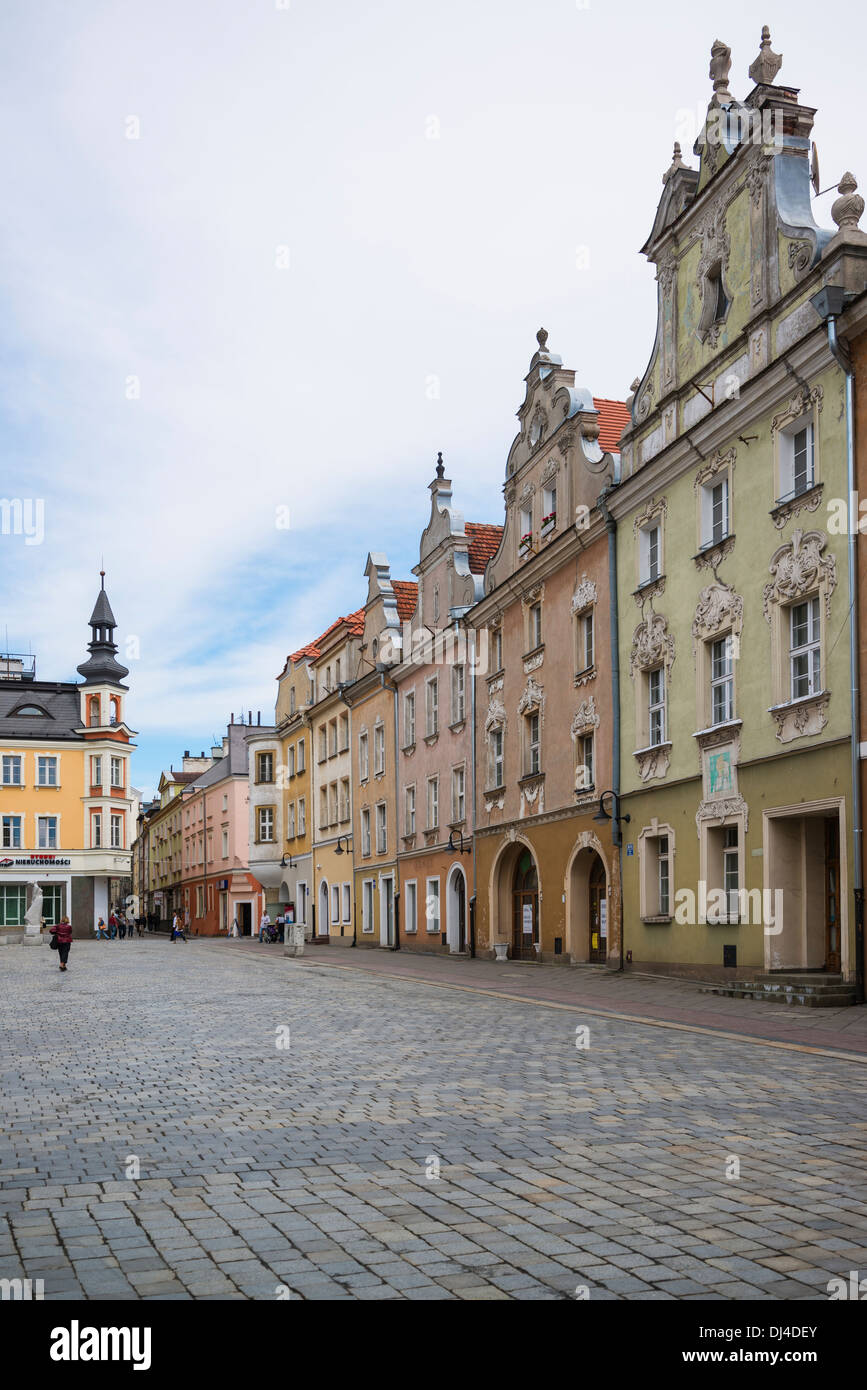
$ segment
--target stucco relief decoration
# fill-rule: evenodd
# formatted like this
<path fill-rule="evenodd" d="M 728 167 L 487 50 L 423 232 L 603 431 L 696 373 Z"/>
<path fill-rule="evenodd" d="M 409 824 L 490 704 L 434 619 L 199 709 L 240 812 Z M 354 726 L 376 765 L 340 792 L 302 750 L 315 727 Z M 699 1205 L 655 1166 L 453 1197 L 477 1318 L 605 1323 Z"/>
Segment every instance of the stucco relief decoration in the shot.
<path fill-rule="evenodd" d="M 528 674 L 538 669 L 543 665 L 544 657 L 544 652 L 539 652 L 534 655 L 526 659 L 523 663 L 524 674 Z"/>
<path fill-rule="evenodd" d="M 531 450 L 535 450 L 542 442 L 548 429 L 548 418 L 541 405 L 537 404 L 528 428 L 528 442 Z"/>
<path fill-rule="evenodd" d="M 699 642 L 704 641 L 724 628 L 731 629 L 736 633 L 740 632 L 743 620 L 743 599 L 728 586 L 718 583 L 702 588 L 696 608 L 692 628 L 695 650 Z"/>
<path fill-rule="evenodd" d="M 725 223 L 727 207 L 720 201 L 709 212 L 701 228 L 700 234 L 702 249 L 696 276 L 697 286 L 702 296 L 703 309 L 701 321 L 696 331 L 700 341 L 709 343 L 714 348 L 717 344 L 721 324 L 715 320 L 717 289 L 716 280 L 708 278 L 718 265 L 724 284 L 728 267 L 730 248 L 730 240 Z"/>
<path fill-rule="evenodd" d="M 575 437 L 574 431 L 570 430 L 565 430 L 558 435 L 557 446 L 564 457 L 566 456 L 574 443 Z"/>
<path fill-rule="evenodd" d="M 652 380 L 646 386 L 642 392 L 634 411 L 635 419 L 639 422 L 643 422 L 649 415 L 653 408 L 653 396 L 654 392 Z"/>
<path fill-rule="evenodd" d="M 544 692 L 531 675 L 517 707 L 517 712 L 519 716 L 532 709 L 542 710 L 544 705 Z"/>
<path fill-rule="evenodd" d="M 695 819 L 698 830 L 705 821 L 715 821 L 721 824 L 728 818 L 743 815 L 744 834 L 748 834 L 749 824 L 748 805 L 739 793 L 736 797 L 700 801 Z"/>
<path fill-rule="evenodd" d="M 542 470 L 541 477 L 541 483 L 546 484 L 557 475 L 560 468 L 560 463 L 552 454 L 546 462 Z"/>
<path fill-rule="evenodd" d="M 667 498 L 656 499 L 652 497 L 635 517 L 633 521 L 633 531 L 635 535 L 655 517 L 660 516 L 664 518 L 667 514 Z"/>
<path fill-rule="evenodd" d="M 641 781 L 645 782 L 666 776 L 670 762 L 670 744 L 665 744 L 644 750 L 636 754 L 636 763 Z"/>
<path fill-rule="evenodd" d="M 522 505 L 525 505 L 531 501 L 534 495 L 535 491 L 534 485 L 528 481 L 525 484 L 520 495 L 520 501 Z"/>
<path fill-rule="evenodd" d="M 771 622 L 771 604 L 794 601 L 819 586 L 824 585 L 826 617 L 830 617 L 830 598 L 836 586 L 836 561 L 834 556 L 821 554 L 828 541 L 823 532 L 813 531 L 804 533 L 798 528 L 793 534 L 791 542 L 778 548 L 768 566 L 773 579 L 763 587 L 763 610 L 766 621 Z"/>
<path fill-rule="evenodd" d="M 543 581 L 526 591 L 522 595 L 521 601 L 524 606 L 528 607 L 542 600 L 544 596 L 545 585 Z"/>
<path fill-rule="evenodd" d="M 516 494 L 516 485 L 511 482 L 504 485 L 504 497 L 507 506 L 511 506 L 514 503 Z"/>
<path fill-rule="evenodd" d="M 505 708 L 502 702 L 491 698 L 484 726 L 486 735 L 494 728 L 499 727 L 504 729 L 506 722 L 506 713 Z"/>
<path fill-rule="evenodd" d="M 788 248 L 788 267 L 794 270 L 796 275 L 802 274 L 809 266 L 812 259 L 812 248 L 810 243 L 806 241 L 790 241 Z"/>
<path fill-rule="evenodd" d="M 583 572 L 580 582 L 577 586 L 571 600 L 571 611 L 573 615 L 595 603 L 597 599 L 597 587 L 594 581 L 588 579 L 587 575 Z"/>
<path fill-rule="evenodd" d="M 779 708 L 775 708 L 770 711 L 776 724 L 776 739 L 784 745 L 797 738 L 813 736 L 822 732 L 828 721 L 829 696 L 825 694 L 796 705 Z"/>
<path fill-rule="evenodd" d="M 694 492 L 698 492 L 699 488 L 705 485 L 719 472 L 729 468 L 734 471 L 737 453 L 736 449 L 732 448 L 726 452 L 719 451 L 714 459 L 709 462 L 698 471 L 694 480 Z"/>
<path fill-rule="evenodd" d="M 597 729 L 601 723 L 593 695 L 580 704 L 571 724 L 570 733 L 573 740 L 590 730 Z"/>
<path fill-rule="evenodd" d="M 673 635 L 668 632 L 666 619 L 659 613 L 652 612 L 634 631 L 630 660 L 630 675 L 633 680 L 637 670 L 651 670 L 663 663 L 670 667 L 675 661 L 675 645 Z"/>
<path fill-rule="evenodd" d="M 808 412 L 814 407 L 821 413 L 823 406 L 823 389 L 820 385 L 812 388 L 802 388 L 789 399 L 784 409 L 773 418 L 771 425 L 771 436 L 774 437 L 777 431 Z"/>

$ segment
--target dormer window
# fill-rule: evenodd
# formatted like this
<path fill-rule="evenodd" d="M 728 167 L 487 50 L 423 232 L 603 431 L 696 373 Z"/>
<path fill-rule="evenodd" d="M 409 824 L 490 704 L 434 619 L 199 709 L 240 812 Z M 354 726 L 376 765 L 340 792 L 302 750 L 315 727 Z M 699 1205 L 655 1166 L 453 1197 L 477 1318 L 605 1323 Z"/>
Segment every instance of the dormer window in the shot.
<path fill-rule="evenodd" d="M 45 709 L 31 704 L 20 706 L 12 712 L 12 716 L 50 717 Z"/>
<path fill-rule="evenodd" d="M 699 339 L 703 342 L 709 340 L 712 346 L 716 345 L 718 327 L 725 319 L 731 302 L 725 292 L 722 261 L 717 261 L 708 270 L 704 278 L 702 288 L 702 312 L 697 331 Z"/>

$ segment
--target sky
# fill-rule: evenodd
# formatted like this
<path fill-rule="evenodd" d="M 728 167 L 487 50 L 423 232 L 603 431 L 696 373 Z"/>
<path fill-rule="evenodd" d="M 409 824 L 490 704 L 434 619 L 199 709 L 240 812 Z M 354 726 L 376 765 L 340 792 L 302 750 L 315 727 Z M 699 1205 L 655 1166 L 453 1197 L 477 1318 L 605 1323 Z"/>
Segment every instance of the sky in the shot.
<path fill-rule="evenodd" d="M 501 522 L 505 465 L 538 327 L 593 395 L 624 399 L 652 352 L 656 312 L 655 272 L 642 256 L 676 138 L 687 162 L 710 96 L 709 49 L 717 36 L 732 47 L 731 92 L 743 99 L 766 22 L 786 81 L 813 107 L 823 188 L 850 169 L 867 182 L 867 135 L 860 108 L 866 17 L 846 4 L 690 7 L 589 0 L 332 0 L 78 0 L 4 0 L 0 15 L 0 163 L 5 198 L 0 226 L 0 497 L 30 502 L 33 534 L 0 533 L 0 647 L 36 653 L 39 678 L 75 680 L 103 562 L 123 661 L 130 669 L 127 720 L 138 732 L 132 780 L 147 796 L 184 749 L 205 750 L 243 708 L 271 720 L 284 657 L 364 601 L 367 552 L 386 551 L 393 579 L 412 577 L 438 449 L 466 519 Z M 816 221 L 830 227 L 831 193 L 815 204 Z"/>

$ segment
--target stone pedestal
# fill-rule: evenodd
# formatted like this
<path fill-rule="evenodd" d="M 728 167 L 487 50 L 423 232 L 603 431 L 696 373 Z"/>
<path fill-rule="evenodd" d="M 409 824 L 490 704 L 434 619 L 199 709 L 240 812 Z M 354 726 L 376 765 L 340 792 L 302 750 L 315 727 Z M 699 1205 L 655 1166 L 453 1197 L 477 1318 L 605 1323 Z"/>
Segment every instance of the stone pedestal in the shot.
<path fill-rule="evenodd" d="M 294 925 L 287 930 L 284 948 L 284 955 L 293 957 L 303 955 L 305 946 L 304 937 L 304 929 L 302 925 Z"/>
<path fill-rule="evenodd" d="M 508 957 L 508 942 L 494 942 L 493 944 L 497 962 L 506 961 Z"/>
<path fill-rule="evenodd" d="M 33 946 L 42 944 L 44 939 L 39 926 L 35 924 L 27 923 L 25 927 L 25 934 L 22 941 L 22 944 Z"/>

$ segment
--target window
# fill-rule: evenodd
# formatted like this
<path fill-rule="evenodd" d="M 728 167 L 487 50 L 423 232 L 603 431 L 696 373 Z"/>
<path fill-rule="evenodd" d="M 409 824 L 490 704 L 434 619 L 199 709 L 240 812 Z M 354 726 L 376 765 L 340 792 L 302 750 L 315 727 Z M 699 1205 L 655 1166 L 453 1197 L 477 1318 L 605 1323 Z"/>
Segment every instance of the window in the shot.
<path fill-rule="evenodd" d="M 438 586 L 434 586 L 433 595 L 433 619 L 436 623 L 439 619 L 440 608 L 439 599 L 439 590 Z"/>
<path fill-rule="evenodd" d="M 576 789 L 585 790 L 590 790 L 595 786 L 594 767 L 594 734 L 580 736 L 578 744 L 579 763 L 576 773 Z"/>
<path fill-rule="evenodd" d="M 701 544 L 703 548 L 717 544 L 729 535 L 729 478 L 726 476 L 717 478 L 701 488 Z"/>
<path fill-rule="evenodd" d="M 415 743 L 415 693 L 408 693 L 404 699 L 404 747 L 412 747 Z"/>
<path fill-rule="evenodd" d="M 542 605 L 537 602 L 530 606 L 528 614 L 528 652 L 542 645 Z"/>
<path fill-rule="evenodd" d="M 88 705 L 88 725 L 91 727 L 98 727 L 101 721 L 100 710 L 100 702 L 99 697 L 94 697 L 89 698 Z"/>
<path fill-rule="evenodd" d="M 122 761 L 119 757 L 111 757 L 110 764 L 111 788 L 122 788 L 124 784 Z"/>
<path fill-rule="evenodd" d="M 340 789 L 339 819 L 341 823 L 347 822 L 350 818 L 350 783 L 348 778 L 341 780 Z"/>
<path fill-rule="evenodd" d="M 57 758 L 52 756 L 38 756 L 37 761 L 37 785 L 42 786 L 57 786 Z"/>
<path fill-rule="evenodd" d="M 439 821 L 438 788 L 438 777 L 432 777 L 427 780 L 427 829 L 438 829 Z"/>
<path fill-rule="evenodd" d="M 91 774 L 91 786 L 102 786 L 102 759 L 101 755 L 93 755 L 90 760 Z"/>
<path fill-rule="evenodd" d="M 452 777 L 452 806 L 453 822 L 458 823 L 464 822 L 466 816 L 465 793 L 465 769 L 461 767 L 453 770 Z"/>
<path fill-rule="evenodd" d="M 433 677 L 426 682 L 426 737 L 434 737 L 438 732 L 439 711 L 438 706 L 438 677 Z"/>
<path fill-rule="evenodd" d="M 296 814 L 296 807 L 294 802 L 290 802 L 287 807 L 287 839 L 291 839 L 295 837 Z"/>
<path fill-rule="evenodd" d="M 657 841 L 657 874 L 658 896 L 658 915 L 667 916 L 670 912 L 670 875 L 669 842 L 667 836 L 660 836 Z"/>
<path fill-rule="evenodd" d="M 298 836 L 301 837 L 306 834 L 306 799 L 302 797 L 298 801 Z"/>
<path fill-rule="evenodd" d="M 272 752 L 260 752 L 257 756 L 257 782 L 262 783 L 273 783 L 274 779 L 274 756 Z"/>
<path fill-rule="evenodd" d="M 440 932 L 440 883 L 439 878 L 428 878 L 426 882 L 426 931 L 431 934 Z"/>
<path fill-rule="evenodd" d="M 821 667 L 820 602 L 817 595 L 805 602 L 794 605 L 790 608 L 790 653 L 791 699 L 795 700 L 818 693 L 822 688 Z"/>
<path fill-rule="evenodd" d="M 462 664 L 457 664 L 452 669 L 452 723 L 458 723 L 465 720 L 466 714 L 465 688 L 466 684 L 466 667 Z"/>
<path fill-rule="evenodd" d="M 100 848 L 102 843 L 101 838 L 101 813 L 94 813 L 91 817 L 91 847 L 96 848 Z"/>
<path fill-rule="evenodd" d="M 123 815 L 112 814 L 110 827 L 111 843 L 111 848 L 123 848 Z"/>
<path fill-rule="evenodd" d="M 200 919 L 204 917 L 205 913 L 204 900 L 204 888 L 201 884 L 196 886 L 196 917 Z"/>
<path fill-rule="evenodd" d="M 295 745 L 287 746 L 286 754 L 287 762 L 287 776 L 290 778 L 294 777 L 295 773 Z"/>
<path fill-rule="evenodd" d="M 641 585 L 653 582 L 659 578 L 661 573 L 661 528 L 659 522 L 639 530 L 639 581 Z"/>
<path fill-rule="evenodd" d="M 526 716 L 525 723 L 526 752 L 525 759 L 525 765 L 526 775 L 534 775 L 539 773 L 541 768 L 540 751 L 540 715 L 537 710 Z"/>
<path fill-rule="evenodd" d="M 711 643 L 710 659 L 711 663 L 711 723 L 715 725 L 734 719 L 733 645 L 732 638 L 729 634 Z"/>
<path fill-rule="evenodd" d="M 665 698 L 665 675 L 663 666 L 648 673 L 648 690 L 649 746 L 656 746 L 666 741 Z"/>
<path fill-rule="evenodd" d="M 341 895 L 340 885 L 332 885 L 331 893 L 332 897 L 331 908 L 331 916 L 332 922 L 336 923 L 340 921 L 340 893 Z"/>
<path fill-rule="evenodd" d="M 305 768 L 305 742 L 303 738 L 298 741 L 297 770 L 299 774 L 304 772 Z"/>
<path fill-rule="evenodd" d="M 2 759 L 2 782 L 4 786 L 18 786 L 22 785 L 21 776 L 21 757 L 17 755 L 4 755 Z"/>
<path fill-rule="evenodd" d="M 385 803 L 379 803 L 376 808 L 376 827 L 377 849 L 377 854 L 384 854 L 387 849 L 387 809 Z"/>
<path fill-rule="evenodd" d="M 361 850 L 363 858 L 369 856 L 371 852 L 371 830 L 370 811 L 367 807 L 361 810 Z"/>
<path fill-rule="evenodd" d="M 294 684 L 290 689 L 290 715 L 294 714 L 296 710 L 296 690 Z"/>
<path fill-rule="evenodd" d="M 259 843 L 268 843 L 273 842 L 274 836 L 274 812 L 272 807 L 259 807 L 257 810 L 257 838 Z"/>
<path fill-rule="evenodd" d="M 489 737 L 490 759 L 490 788 L 497 788 L 504 785 L 504 730 L 500 727 L 492 729 Z"/>
<path fill-rule="evenodd" d="M 319 762 L 324 762 L 327 758 L 327 726 L 322 725 L 319 730 Z"/>
<path fill-rule="evenodd" d="M 410 837 L 416 833 L 416 791 L 415 786 L 411 786 L 405 789 L 405 834 Z"/>
<path fill-rule="evenodd" d="M 351 922 L 351 884 L 347 882 L 342 885 L 342 895 L 343 899 L 342 914 L 342 920 L 346 923 Z"/>
<path fill-rule="evenodd" d="M 415 934 L 417 930 L 417 881 L 410 881 L 405 884 L 405 907 L 404 914 L 405 920 L 404 929 L 407 934 Z"/>
<path fill-rule="evenodd" d="M 3 815 L 2 820 L 2 849 L 18 849 L 22 848 L 21 834 L 22 816 Z"/>
<path fill-rule="evenodd" d="M 579 673 L 591 669 L 594 664 L 594 612 L 592 608 L 577 615 L 576 622 L 576 638 L 577 646 L 576 669 Z"/>
<path fill-rule="evenodd" d="M 229 835 L 228 830 L 224 828 L 221 833 L 221 848 L 222 858 L 225 859 L 229 857 Z"/>
<path fill-rule="evenodd" d="M 53 850 L 57 848 L 57 838 L 58 822 L 56 816 L 37 816 L 37 846 L 39 850 Z"/>
<path fill-rule="evenodd" d="M 59 924 L 62 908 L 62 896 L 63 890 L 60 884 L 46 885 L 43 889 L 43 900 L 42 915 L 47 925 L 55 925 Z"/>
<path fill-rule="evenodd" d="M 778 501 L 788 500 L 810 490 L 815 485 L 814 427 L 812 422 L 797 421 L 794 426 L 781 432 L 779 441 L 780 495 Z"/>
<path fill-rule="evenodd" d="M 327 828 L 328 824 L 328 795 L 327 788 L 320 788 L 320 805 L 319 828 L 323 830 Z"/>
<path fill-rule="evenodd" d="M 349 747 L 349 717 L 347 713 L 340 716 L 339 725 L 339 751 L 342 752 L 348 751 Z"/>
<path fill-rule="evenodd" d="M 374 729 L 374 771 L 375 775 L 380 775 L 384 773 L 385 769 L 385 744 L 384 725 L 378 722 Z"/>
<path fill-rule="evenodd" d="M 359 735 L 359 777 L 361 782 L 367 781 L 369 777 L 369 748 L 368 735 L 366 732 Z"/>
<path fill-rule="evenodd" d="M 374 881 L 369 879 L 363 881 L 362 904 L 362 931 L 367 934 L 374 931 Z"/>
<path fill-rule="evenodd" d="M 338 787 L 336 782 L 329 784 L 328 793 L 328 822 L 330 826 L 337 825 L 339 812 L 338 799 Z"/>
<path fill-rule="evenodd" d="M 491 668 L 492 672 L 497 672 L 501 670 L 503 666 L 503 636 L 501 628 L 495 628 L 491 635 L 491 645 L 492 649 L 491 662 Z"/>
<path fill-rule="evenodd" d="M 724 827 L 723 836 L 723 885 L 726 896 L 729 921 L 737 921 L 739 913 L 739 864 L 738 827 L 733 825 Z"/>
<path fill-rule="evenodd" d="M 519 545 L 529 544 L 532 539 L 532 509 L 528 507 L 526 508 L 521 508 L 519 512 Z"/>
<path fill-rule="evenodd" d="M 221 891 L 219 897 L 219 925 L 221 929 L 225 931 L 228 926 L 228 893 L 225 891 Z"/>
<path fill-rule="evenodd" d="M 556 488 L 553 484 L 549 487 L 542 488 L 542 512 L 541 524 L 544 528 L 548 523 L 552 523 L 556 521 L 557 504 L 557 493 Z"/>
<path fill-rule="evenodd" d="M 336 756 L 338 749 L 338 721 L 335 719 L 329 722 L 329 757 Z"/>
<path fill-rule="evenodd" d="M 26 890 L 24 886 L 13 884 L 9 885 L 3 884 L 0 888 L 0 926 L 19 926 L 24 924 L 24 917 L 26 909 Z"/>

